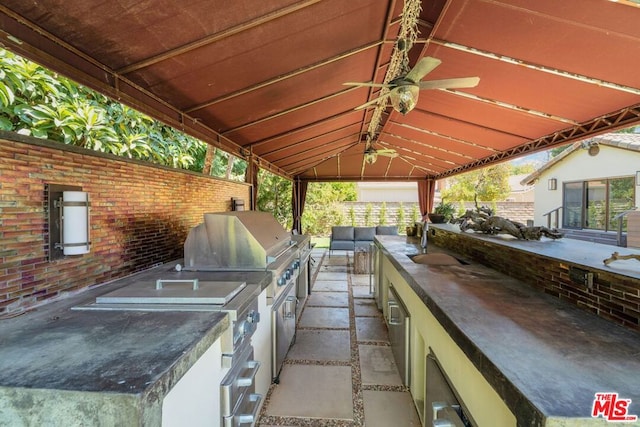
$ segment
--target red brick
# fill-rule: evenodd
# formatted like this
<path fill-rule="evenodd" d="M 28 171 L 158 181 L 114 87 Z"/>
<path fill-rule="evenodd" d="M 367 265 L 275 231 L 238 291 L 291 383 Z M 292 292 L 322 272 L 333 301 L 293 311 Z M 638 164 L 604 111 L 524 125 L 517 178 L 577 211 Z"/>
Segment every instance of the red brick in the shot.
<path fill-rule="evenodd" d="M 15 287 L 21 288 L 14 297 L 3 289 L 0 299 L 0 312 L 14 312 L 55 297 L 61 293 L 94 285 L 128 275 L 160 262 L 167 262 L 182 256 L 182 248 L 188 230 L 202 221 L 202 213 L 229 210 L 231 196 L 249 199 L 250 187 L 243 184 L 131 162 L 66 151 L 64 145 L 41 146 L 2 140 L 0 144 L 0 206 L 2 226 L 0 232 L 3 247 L 0 251 L 0 284 L 10 281 L 12 295 L 16 294 Z M 90 254 L 51 262 L 47 262 L 45 251 L 48 247 L 45 202 L 45 184 L 77 185 L 89 192 L 91 203 L 91 232 L 92 248 Z"/>

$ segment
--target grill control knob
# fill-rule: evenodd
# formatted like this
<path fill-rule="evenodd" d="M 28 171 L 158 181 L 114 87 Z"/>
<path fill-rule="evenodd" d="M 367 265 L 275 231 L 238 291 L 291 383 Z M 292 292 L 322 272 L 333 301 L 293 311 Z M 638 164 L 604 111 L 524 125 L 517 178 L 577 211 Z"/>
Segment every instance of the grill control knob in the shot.
<path fill-rule="evenodd" d="M 287 280 L 291 278 L 291 270 L 289 269 L 287 269 L 285 273 L 285 276 Z"/>
<path fill-rule="evenodd" d="M 260 320 L 260 313 L 252 310 L 252 311 L 248 313 L 247 318 L 247 322 L 250 323 L 258 323 Z"/>
<path fill-rule="evenodd" d="M 277 284 L 279 286 L 283 286 L 285 284 L 286 280 L 285 276 L 284 275 L 279 278 L 278 277 Z"/>

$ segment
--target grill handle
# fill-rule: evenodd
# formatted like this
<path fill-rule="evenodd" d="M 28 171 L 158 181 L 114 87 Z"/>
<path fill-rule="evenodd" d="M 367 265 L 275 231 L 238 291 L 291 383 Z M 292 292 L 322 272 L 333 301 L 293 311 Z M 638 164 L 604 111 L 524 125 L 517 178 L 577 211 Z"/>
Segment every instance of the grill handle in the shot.
<path fill-rule="evenodd" d="M 163 288 L 163 284 L 170 283 L 191 283 L 193 287 L 192 289 L 195 290 L 199 289 L 199 282 L 198 278 L 194 278 L 196 279 L 158 279 L 156 282 L 156 290 L 164 289 Z"/>

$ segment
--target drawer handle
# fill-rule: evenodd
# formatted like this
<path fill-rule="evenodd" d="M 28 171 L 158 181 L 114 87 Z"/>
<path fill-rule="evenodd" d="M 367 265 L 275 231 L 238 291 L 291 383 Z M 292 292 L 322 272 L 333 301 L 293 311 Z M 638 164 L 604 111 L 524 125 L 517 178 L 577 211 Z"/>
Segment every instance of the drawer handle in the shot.
<path fill-rule="evenodd" d="M 198 278 L 194 278 L 196 279 L 158 279 L 156 282 L 156 290 L 164 289 L 163 288 L 163 284 L 168 283 L 191 283 L 193 287 L 192 289 L 195 290 L 199 289 L 199 282 Z"/>
<path fill-rule="evenodd" d="M 394 302 L 389 301 L 388 303 L 389 325 L 397 326 L 402 324 L 403 323 L 399 321 L 399 317 L 394 317 L 394 310 L 400 308 L 398 304 Z"/>
<path fill-rule="evenodd" d="M 250 400 L 253 401 L 253 407 L 250 414 L 238 414 L 237 416 L 238 424 L 249 424 L 253 425 L 257 419 L 258 412 L 260 407 L 260 403 L 262 399 L 262 394 L 250 394 L 249 397 Z"/>
<path fill-rule="evenodd" d="M 247 367 L 252 369 L 248 376 L 244 377 L 239 377 L 236 382 L 239 387 L 246 387 L 251 386 L 256 376 L 261 365 L 259 361 L 247 361 Z"/>
<path fill-rule="evenodd" d="M 297 298 L 293 296 L 288 296 L 290 297 L 287 297 L 284 303 L 284 317 L 288 319 L 290 319 L 295 318 L 295 314 L 297 309 L 297 302 L 298 302 Z"/>
<path fill-rule="evenodd" d="M 456 427 L 454 423 L 451 421 L 447 419 L 438 419 L 433 421 L 433 427 Z"/>
<path fill-rule="evenodd" d="M 439 412 L 447 408 L 451 408 L 458 413 L 460 409 L 460 405 L 456 404 L 449 405 L 447 402 L 437 401 L 432 403 L 433 417 L 433 421 L 432 423 L 433 427 L 455 427 L 455 423 L 447 418 L 439 418 Z"/>

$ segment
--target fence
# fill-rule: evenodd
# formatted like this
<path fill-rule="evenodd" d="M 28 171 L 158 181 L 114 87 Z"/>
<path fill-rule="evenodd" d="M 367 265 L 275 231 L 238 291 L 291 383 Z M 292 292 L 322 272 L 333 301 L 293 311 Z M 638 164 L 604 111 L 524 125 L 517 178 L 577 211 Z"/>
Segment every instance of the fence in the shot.
<path fill-rule="evenodd" d="M 421 217 L 418 203 L 396 202 L 342 202 L 334 206 L 335 214 L 331 221 L 325 227 L 313 228 L 318 231 L 313 234 L 326 235 L 330 234 L 330 225 L 353 225 L 357 226 L 388 225 L 398 225 L 400 232 L 404 232 L 405 227 L 413 224 L 414 220 L 420 221 Z M 508 202 L 479 203 L 494 208 L 496 215 L 524 223 L 534 218 L 534 202 Z M 466 210 L 475 208 L 473 202 L 467 202 L 458 207 L 460 214 Z M 305 211 L 310 210 L 326 209 L 326 206 L 310 206 L 305 207 Z"/>

